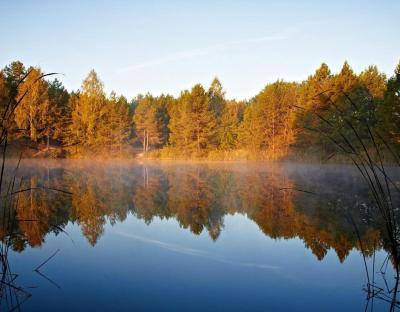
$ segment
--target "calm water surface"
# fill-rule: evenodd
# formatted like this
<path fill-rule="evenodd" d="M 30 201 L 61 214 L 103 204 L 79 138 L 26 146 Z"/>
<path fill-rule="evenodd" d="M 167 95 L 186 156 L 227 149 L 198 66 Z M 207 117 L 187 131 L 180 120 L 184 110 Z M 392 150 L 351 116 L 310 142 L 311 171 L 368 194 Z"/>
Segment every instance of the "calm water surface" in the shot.
<path fill-rule="evenodd" d="M 293 165 L 270 165 L 263 163 L 226 163 L 222 164 L 103 162 L 77 161 L 23 161 L 18 176 L 23 178 L 21 186 L 32 190 L 20 193 L 12 243 L 8 258 L 12 272 L 19 275 L 14 282 L 24 291 L 17 291 L 21 311 L 177 311 L 364 311 L 367 302 L 364 287 L 367 281 L 360 249 L 360 241 L 348 216 L 352 215 L 365 249 L 371 252 L 367 261 L 370 266 L 374 249 L 376 264 L 384 263 L 386 256 L 381 230 L 372 220 L 369 203 L 370 197 L 357 172 L 349 166 Z M 374 311 L 387 311 L 388 305 L 381 299 L 373 302 Z M 72 194 L 40 189 L 44 186 L 68 191 Z M 389 260 L 387 276 L 391 283 L 393 270 Z M 33 270 L 55 253 L 37 272 Z M 3 301 L 2 308 L 11 307 L 13 303 Z"/>

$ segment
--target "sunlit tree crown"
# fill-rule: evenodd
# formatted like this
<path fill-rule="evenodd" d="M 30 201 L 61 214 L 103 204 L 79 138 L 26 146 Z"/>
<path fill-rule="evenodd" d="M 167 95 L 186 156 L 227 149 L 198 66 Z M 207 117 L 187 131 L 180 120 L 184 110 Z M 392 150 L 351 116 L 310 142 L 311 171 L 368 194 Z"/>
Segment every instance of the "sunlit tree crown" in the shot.
<path fill-rule="evenodd" d="M 101 80 L 99 78 L 96 72 L 92 69 L 89 73 L 85 80 L 83 81 L 82 86 L 82 93 L 87 95 L 90 96 L 104 96 L 103 84 Z"/>

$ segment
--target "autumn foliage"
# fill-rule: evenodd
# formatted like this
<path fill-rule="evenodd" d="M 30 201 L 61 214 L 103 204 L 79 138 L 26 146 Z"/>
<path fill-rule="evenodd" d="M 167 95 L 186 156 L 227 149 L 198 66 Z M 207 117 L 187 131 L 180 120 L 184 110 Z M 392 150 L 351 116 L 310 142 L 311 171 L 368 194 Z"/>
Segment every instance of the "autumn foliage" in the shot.
<path fill-rule="evenodd" d="M 389 79 L 374 66 L 370 66 L 359 74 L 355 73 L 346 61 L 338 74 L 332 73 L 327 65 L 323 64 L 303 82 L 288 82 L 281 80 L 266 85 L 264 89 L 250 100 L 242 101 L 227 99 L 220 81 L 215 77 L 207 91 L 200 83 L 191 89 L 182 91 L 178 97 L 167 95 L 139 95 L 130 101 L 114 92 L 109 95 L 105 94 L 103 83 L 94 70 L 90 71 L 79 90 L 68 92 L 59 80 L 34 82 L 42 73 L 40 68 L 25 68 L 21 62 L 13 62 L 0 71 L 0 109 L 4 110 L 9 99 L 15 101 L 28 90 L 27 94 L 13 114 L 10 140 L 16 142 L 28 142 L 39 150 L 62 150 L 68 157 L 135 157 L 139 154 L 145 157 L 161 158 L 256 159 L 279 159 L 296 155 L 325 157 L 335 151 L 334 137 L 326 138 L 326 123 L 337 129 L 344 129 L 344 115 L 362 136 L 362 125 L 366 123 L 398 151 L 400 144 L 400 64 Z M 17 83 L 27 71 L 31 72 L 17 89 Z M 354 109 L 355 102 L 359 107 Z"/>

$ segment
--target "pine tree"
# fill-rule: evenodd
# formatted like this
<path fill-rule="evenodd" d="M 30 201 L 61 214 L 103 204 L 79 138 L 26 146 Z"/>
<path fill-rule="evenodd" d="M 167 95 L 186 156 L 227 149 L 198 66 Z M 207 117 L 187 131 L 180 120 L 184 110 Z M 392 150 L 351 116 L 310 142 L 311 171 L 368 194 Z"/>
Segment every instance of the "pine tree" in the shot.
<path fill-rule="evenodd" d="M 3 114 L 4 110 L 8 104 L 10 96 L 10 93 L 8 87 L 7 88 L 6 78 L 3 72 L 1 70 L 0 72 L 0 113 Z"/>
<path fill-rule="evenodd" d="M 387 80 L 385 74 L 379 72 L 377 66 L 369 66 L 367 69 L 360 73 L 359 78 L 360 83 L 366 88 L 371 96 L 375 99 L 383 99 L 386 88 Z"/>
<path fill-rule="evenodd" d="M 378 129 L 382 136 L 391 143 L 394 144 L 397 150 L 400 150 L 400 61 L 396 68 L 393 76 L 388 80 L 387 85 L 387 90 L 385 91 L 384 100 L 378 108 L 378 112 L 377 113 L 379 121 L 378 125 Z"/>
<path fill-rule="evenodd" d="M 161 143 L 162 135 L 161 122 L 160 122 L 155 101 L 151 95 L 147 95 L 139 101 L 133 116 L 133 120 L 135 127 L 136 134 L 139 139 L 142 143 L 143 148 L 143 152 L 147 152 L 149 150 L 149 146 L 153 146 L 157 145 Z"/>
<path fill-rule="evenodd" d="M 245 149 L 247 149 L 254 153 L 266 147 L 265 138 L 265 131 L 266 121 L 262 115 L 261 106 L 255 104 L 254 100 L 248 104 L 245 109 L 242 123 L 240 125 L 238 136 L 239 146 Z"/>
<path fill-rule="evenodd" d="M 217 120 L 221 117 L 222 114 L 226 104 L 225 97 L 225 91 L 223 91 L 222 85 L 220 81 L 219 81 L 217 77 L 215 77 L 212 82 L 208 91 L 209 103 L 211 111 L 214 112 L 215 116 Z"/>
<path fill-rule="evenodd" d="M 182 147 L 187 151 L 200 153 L 208 148 L 212 144 L 212 140 L 215 134 L 215 130 L 216 122 L 214 114 L 211 110 L 208 96 L 203 88 L 199 83 L 192 88 L 191 92 L 186 91 L 182 93 L 178 101 L 176 109 L 171 116 L 170 139 L 171 145 L 178 147 Z"/>
<path fill-rule="evenodd" d="M 294 107 L 297 103 L 296 97 L 297 87 L 296 83 L 287 83 L 282 81 L 278 81 L 270 85 L 267 85 L 261 93 L 257 95 L 252 103 L 246 108 L 242 125 L 240 131 L 240 140 L 243 146 L 250 148 L 253 151 L 266 150 L 270 158 L 276 158 L 288 153 L 289 146 L 295 142 L 295 138 Z"/>
<path fill-rule="evenodd" d="M 163 94 L 155 98 L 155 104 L 157 111 L 157 119 L 159 123 L 161 134 L 160 145 L 164 145 L 168 142 L 169 136 L 169 130 L 168 125 L 170 121 L 170 117 L 169 112 L 172 107 L 175 103 L 175 99 L 170 95 L 165 95 Z"/>
<path fill-rule="evenodd" d="M 325 138 L 315 132 L 309 130 L 319 128 L 321 121 L 316 117 L 315 113 L 326 110 L 329 105 L 329 100 L 334 91 L 334 78 L 328 66 L 324 63 L 315 71 L 314 75 L 309 76 L 307 80 L 303 82 L 299 88 L 298 97 L 299 107 L 303 108 L 297 110 L 296 119 L 296 126 L 298 133 L 296 145 L 303 150 L 318 145 L 323 145 Z"/>
<path fill-rule="evenodd" d="M 170 118 L 168 126 L 169 132 L 169 144 L 174 147 L 178 150 L 184 150 L 188 142 L 189 134 L 186 134 L 187 126 L 186 110 L 185 106 L 190 97 L 190 93 L 187 89 L 181 92 L 179 97 L 175 103 L 169 107 L 168 112 Z"/>
<path fill-rule="evenodd" d="M 20 98 L 27 92 L 21 103 L 17 107 L 15 111 L 15 120 L 17 125 L 24 134 L 29 136 L 31 140 L 35 142 L 45 134 L 47 135 L 52 122 L 53 108 L 50 104 L 48 96 L 48 84 L 43 80 L 38 78 L 43 74 L 38 68 L 32 68 L 29 75 L 19 87 L 17 97 Z"/>
<path fill-rule="evenodd" d="M 101 127 L 100 131 L 97 135 L 103 139 L 103 145 L 107 145 L 112 151 L 116 151 L 121 154 L 123 145 L 125 144 L 130 137 L 131 133 L 131 125 L 129 113 L 129 109 L 128 104 L 126 98 L 122 96 L 118 97 L 113 91 L 109 98 L 105 107 L 107 110 L 104 116 L 103 121 L 107 127 Z"/>
<path fill-rule="evenodd" d="M 96 135 L 100 127 L 106 127 L 107 125 L 102 124 L 102 118 L 105 112 L 104 107 L 106 103 L 106 98 L 103 89 L 103 84 L 98 77 L 96 71 L 92 70 L 82 84 L 81 91 L 78 96 L 72 99 L 73 103 L 71 103 L 72 108 L 71 117 L 72 122 L 70 128 L 71 138 L 72 144 L 87 145 L 94 145 L 101 142 L 101 138 Z"/>
<path fill-rule="evenodd" d="M 237 142 L 239 133 L 239 125 L 243 117 L 244 103 L 238 102 L 233 100 L 227 102 L 224 108 L 216 130 L 216 136 L 219 148 L 223 150 L 232 150 L 237 146 Z"/>
<path fill-rule="evenodd" d="M 359 79 L 350 66 L 346 60 L 341 70 L 334 78 L 334 92 L 331 97 L 331 100 L 334 102 L 343 97 L 343 93 L 348 93 L 352 91 L 359 83 Z"/>
<path fill-rule="evenodd" d="M 48 116 L 51 120 L 52 126 L 47 130 L 48 146 L 49 144 L 49 138 L 51 138 L 59 141 L 59 142 L 63 140 L 66 134 L 65 129 L 70 122 L 71 118 L 71 112 L 68 107 L 69 95 L 68 91 L 64 87 L 61 82 L 57 79 L 49 82 L 48 89 L 48 93 L 50 104 L 52 108 L 52 114 Z"/>
<path fill-rule="evenodd" d="M 7 85 L 9 89 L 9 93 L 12 99 L 16 100 L 14 99 L 17 97 L 18 91 L 17 86 L 19 82 L 20 82 L 27 72 L 22 62 L 18 61 L 15 61 L 5 67 L 3 71 L 5 76 Z"/>

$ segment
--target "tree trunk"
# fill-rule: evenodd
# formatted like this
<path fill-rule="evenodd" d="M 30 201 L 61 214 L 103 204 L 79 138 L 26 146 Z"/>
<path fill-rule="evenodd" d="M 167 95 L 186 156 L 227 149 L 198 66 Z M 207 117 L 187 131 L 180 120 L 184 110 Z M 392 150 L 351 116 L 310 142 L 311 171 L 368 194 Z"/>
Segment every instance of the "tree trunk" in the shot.
<path fill-rule="evenodd" d="M 119 131 L 119 148 L 120 158 L 122 154 L 122 146 L 123 140 L 122 129 L 120 128 Z M 121 118 L 120 121 L 120 127 L 121 127 L 122 123 Z"/>
<path fill-rule="evenodd" d="M 200 130 L 199 123 L 197 123 L 197 151 L 199 154 L 200 150 L 200 141 L 199 134 Z"/>
<path fill-rule="evenodd" d="M 146 150 L 146 131 L 144 128 L 143 133 L 143 151 L 145 154 Z"/>
<path fill-rule="evenodd" d="M 32 141 L 36 142 L 37 140 L 36 128 L 35 127 L 33 124 L 33 119 L 31 116 L 30 121 L 30 137 Z"/>
<path fill-rule="evenodd" d="M 275 112 L 275 107 L 273 104 L 272 123 L 273 124 L 272 131 L 272 159 L 276 158 L 275 157 L 275 117 L 276 119 Z"/>
<path fill-rule="evenodd" d="M 149 141 L 149 137 L 147 136 L 149 136 L 147 132 L 146 136 L 147 134 L 146 143 L 146 152 L 148 152 Z"/>

